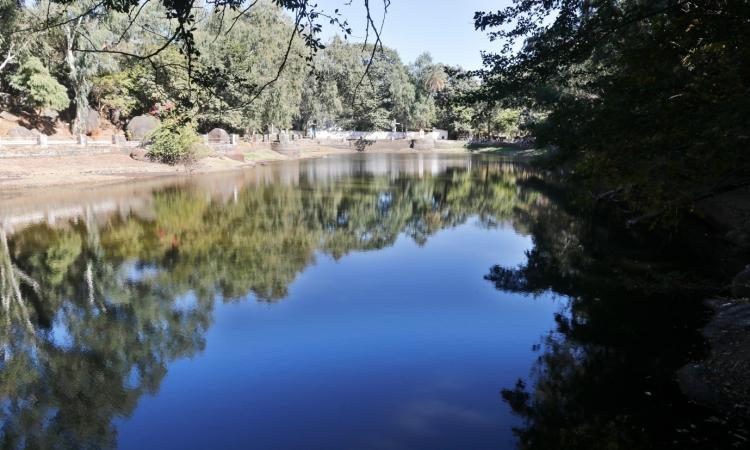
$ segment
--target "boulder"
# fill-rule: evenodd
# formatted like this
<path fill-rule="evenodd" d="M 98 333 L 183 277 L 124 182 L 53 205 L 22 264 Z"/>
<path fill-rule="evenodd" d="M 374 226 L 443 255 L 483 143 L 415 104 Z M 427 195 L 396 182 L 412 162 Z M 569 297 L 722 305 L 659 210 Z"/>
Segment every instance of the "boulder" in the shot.
<path fill-rule="evenodd" d="M 11 138 L 21 138 L 34 139 L 40 134 L 38 130 L 33 129 L 29 129 L 22 126 L 16 126 L 8 131 L 7 136 Z"/>
<path fill-rule="evenodd" d="M 130 157 L 135 160 L 142 161 L 151 161 L 149 157 L 148 159 L 147 152 L 145 149 L 138 148 L 140 149 L 135 149 L 130 153 Z"/>
<path fill-rule="evenodd" d="M 86 115 L 84 124 L 83 124 L 86 135 L 90 135 L 99 128 L 100 121 L 100 117 L 98 112 L 94 110 L 89 110 L 88 114 Z"/>
<path fill-rule="evenodd" d="M 226 130 L 219 128 L 213 128 L 208 134 L 208 141 L 211 143 L 230 143 L 230 136 Z"/>
<path fill-rule="evenodd" d="M 58 118 L 60 113 L 56 111 L 51 109 L 45 109 L 41 111 L 40 115 L 43 119 L 47 119 L 52 122 L 55 122 Z"/>
<path fill-rule="evenodd" d="M 126 128 L 127 130 L 127 134 L 130 140 L 141 141 L 150 133 L 159 126 L 160 122 L 156 117 L 149 115 L 139 115 L 130 120 Z"/>

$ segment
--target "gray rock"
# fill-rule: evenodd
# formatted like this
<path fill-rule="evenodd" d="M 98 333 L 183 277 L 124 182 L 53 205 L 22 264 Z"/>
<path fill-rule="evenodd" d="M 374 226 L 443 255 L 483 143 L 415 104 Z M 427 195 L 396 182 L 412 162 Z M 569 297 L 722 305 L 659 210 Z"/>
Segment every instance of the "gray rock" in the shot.
<path fill-rule="evenodd" d="M 123 145 L 125 144 L 127 140 L 125 136 L 123 135 L 113 135 L 112 138 L 112 144 L 117 145 Z"/>
<path fill-rule="evenodd" d="M 50 109 L 46 109 L 41 111 L 41 117 L 48 119 L 53 122 L 56 121 L 59 116 L 59 112 Z"/>
<path fill-rule="evenodd" d="M 149 115 L 140 115 L 131 119 L 126 128 L 127 130 L 127 134 L 130 140 L 141 141 L 151 132 L 159 126 L 160 122 L 156 117 Z"/>
<path fill-rule="evenodd" d="M 99 128 L 100 121 L 100 117 L 98 112 L 94 110 L 90 110 L 86 116 L 84 125 L 85 133 L 90 135 Z"/>
<path fill-rule="evenodd" d="M 130 157 L 135 160 L 142 161 L 152 161 L 147 156 L 147 151 L 144 149 L 135 149 L 130 153 Z"/>
<path fill-rule="evenodd" d="M 220 128 L 213 128 L 208 134 L 208 139 L 210 143 L 230 143 L 230 138 L 228 132 Z"/>
<path fill-rule="evenodd" d="M 7 136 L 13 138 L 36 138 L 40 134 L 38 130 L 33 129 L 29 129 L 22 126 L 16 126 L 8 131 Z"/>

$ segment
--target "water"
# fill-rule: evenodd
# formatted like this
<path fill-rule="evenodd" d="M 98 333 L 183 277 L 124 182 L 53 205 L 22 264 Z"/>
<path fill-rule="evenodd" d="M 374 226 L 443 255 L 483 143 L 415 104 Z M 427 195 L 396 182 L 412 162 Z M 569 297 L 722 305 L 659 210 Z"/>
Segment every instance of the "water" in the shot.
<path fill-rule="evenodd" d="M 705 425 L 708 413 L 686 402 L 678 393 L 671 373 L 700 345 L 694 330 L 702 312 L 692 307 L 675 314 L 670 300 L 646 305 L 650 298 L 621 296 L 622 287 L 599 283 L 597 252 L 584 245 L 585 227 L 540 188 L 536 172 L 493 159 L 458 156 L 357 155 L 259 167 L 247 172 L 147 182 L 64 195 L 48 200 L 6 200 L 2 215 L 8 248 L 1 251 L 3 312 L 0 382 L 2 440 L 5 447 L 68 448 L 451 449 L 598 448 L 603 442 L 635 448 L 703 444 L 719 425 Z"/>

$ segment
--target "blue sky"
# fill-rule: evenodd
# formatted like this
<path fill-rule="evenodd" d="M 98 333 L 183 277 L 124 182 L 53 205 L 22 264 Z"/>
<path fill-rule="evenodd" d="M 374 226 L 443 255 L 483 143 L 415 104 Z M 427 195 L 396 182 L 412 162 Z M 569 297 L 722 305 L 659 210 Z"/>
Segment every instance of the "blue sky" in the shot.
<path fill-rule="evenodd" d="M 490 42 L 484 33 L 474 30 L 472 19 L 475 11 L 497 10 L 509 4 L 509 0 L 392 0 L 386 19 L 383 35 L 385 45 L 396 49 L 406 63 L 411 62 L 422 52 L 427 51 L 432 54 L 435 61 L 453 65 L 459 65 L 468 69 L 475 69 L 481 66 L 480 50 L 496 50 L 499 46 Z M 362 0 L 353 0 L 350 6 L 346 6 L 347 0 L 318 0 L 319 7 L 327 11 L 332 11 L 339 8 L 349 21 L 353 29 L 353 40 L 361 40 L 364 36 L 364 9 Z M 378 12 L 382 11 L 382 3 L 378 0 L 370 0 L 373 9 Z M 330 25 L 325 34 L 333 35 Z"/>

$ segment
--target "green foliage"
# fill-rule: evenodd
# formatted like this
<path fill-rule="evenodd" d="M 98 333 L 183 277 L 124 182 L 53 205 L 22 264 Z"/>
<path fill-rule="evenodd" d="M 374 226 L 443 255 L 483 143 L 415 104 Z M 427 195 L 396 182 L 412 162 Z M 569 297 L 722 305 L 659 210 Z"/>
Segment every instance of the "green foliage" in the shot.
<path fill-rule="evenodd" d="M 173 165 L 180 163 L 190 163 L 195 157 L 197 144 L 200 142 L 200 137 L 191 123 L 185 123 L 176 117 L 170 117 L 165 120 L 146 138 L 149 143 L 147 156 L 152 159 L 166 164 Z"/>
<path fill-rule="evenodd" d="M 578 164 L 577 175 L 594 191 L 617 191 L 617 199 L 631 213 L 640 211 L 665 219 L 676 219 L 699 201 L 749 182 L 750 155 L 747 151 L 747 118 L 750 114 L 750 78 L 743 74 L 750 73 L 750 31 L 746 19 L 750 14 L 750 3 L 703 0 L 689 2 L 597 1 L 519 1 L 495 13 L 477 13 L 475 26 L 508 43 L 504 52 L 486 57 L 488 65 L 484 75 L 484 98 L 510 106 L 520 105 L 549 114 L 532 128 L 541 142 L 559 145 L 562 156 Z M 512 45 L 517 39 L 526 39 L 523 47 Z"/>
<path fill-rule="evenodd" d="M 315 121 L 323 126 L 338 126 L 346 129 L 367 130 L 391 130 L 393 120 L 408 126 L 410 119 L 410 112 L 414 99 L 414 88 L 411 84 L 405 67 L 394 50 L 387 48 L 377 53 L 369 71 L 365 75 L 366 61 L 373 48 L 345 42 L 337 37 L 316 59 L 316 70 L 308 83 L 315 88 L 308 92 L 303 103 L 306 107 L 305 122 Z"/>
<path fill-rule="evenodd" d="M 517 134 L 519 129 L 520 114 L 520 110 L 514 109 L 501 109 L 496 112 L 495 119 L 499 131 L 508 134 Z"/>
<path fill-rule="evenodd" d="M 428 129 L 437 125 L 448 129 L 453 136 L 470 134 L 473 126 L 466 106 L 453 106 L 467 84 L 425 53 L 413 64 L 405 65 L 395 50 L 379 46 L 373 57 L 373 41 L 365 45 L 347 41 L 348 26 L 323 48 L 314 28 L 316 7 L 309 2 L 259 1 L 239 16 L 226 16 L 232 2 L 214 8 L 204 5 L 183 10 L 182 2 L 170 4 L 168 14 L 162 2 L 146 2 L 133 12 L 133 2 L 92 4 L 77 0 L 44 2 L 0 4 L 0 10 L 12 13 L 1 17 L 8 29 L 24 28 L 37 30 L 32 18 L 47 17 L 59 24 L 28 33 L 40 57 L 49 67 L 49 71 L 61 80 L 70 94 L 75 116 L 72 126 L 73 132 L 89 132 L 84 127 L 89 109 L 95 109 L 117 126 L 124 126 L 128 118 L 170 105 L 182 115 L 191 117 L 196 129 L 202 132 L 218 127 L 237 133 L 265 132 L 287 128 L 308 129 L 314 122 L 319 129 L 391 130 L 396 122 L 399 130 Z M 0 49 L 19 48 L 12 36 L 0 35 Z M 292 10 L 313 21 L 299 27 L 288 13 Z M 194 24 L 190 29 L 176 29 L 181 21 Z M 338 28 L 338 15 L 328 16 Z M 0 77 L 0 89 L 8 84 Z M 176 32 L 174 41 L 165 37 Z M 151 55 L 144 59 L 133 55 Z"/>
<path fill-rule="evenodd" d="M 194 99 L 196 108 L 195 115 L 200 128 L 206 130 L 217 127 L 244 132 L 265 132 L 272 127 L 276 129 L 291 128 L 294 120 L 299 113 L 303 86 L 307 73 L 304 55 L 304 44 L 298 38 L 293 42 L 283 70 L 280 75 L 278 69 L 284 60 L 294 25 L 281 9 L 269 3 L 260 3 L 235 23 L 231 33 L 219 33 L 223 17 L 216 14 L 210 16 L 205 27 L 198 31 L 196 43 L 201 52 L 197 67 L 202 83 L 207 89 Z M 276 80 L 259 93 L 259 88 L 272 80 Z"/>
<path fill-rule="evenodd" d="M 121 72 L 116 72 L 96 77 L 92 81 L 92 95 L 100 110 L 104 110 L 115 124 L 130 116 L 139 105 L 138 96 L 135 94 L 139 87 L 135 79 L 131 75 L 133 71 L 123 71 Z"/>
<path fill-rule="evenodd" d="M 436 123 L 439 128 L 447 130 L 452 137 L 466 138 L 477 128 L 473 120 L 476 114 L 475 105 L 466 99 L 479 88 L 479 82 L 476 78 L 471 76 L 459 67 L 442 68 L 448 77 L 444 89 L 436 93 L 435 100 L 437 112 Z"/>
<path fill-rule="evenodd" d="M 34 57 L 29 57 L 19 68 L 15 74 L 10 78 L 10 82 L 11 86 L 20 92 L 26 105 L 35 109 L 50 109 L 58 111 L 62 110 L 68 107 L 69 101 L 66 90 L 53 76 L 51 76 L 48 70 L 38 58 Z"/>

